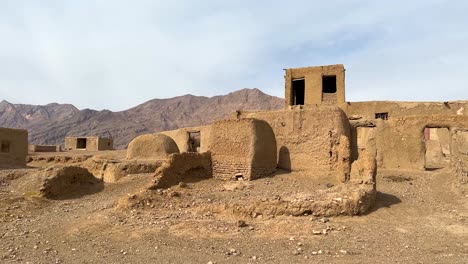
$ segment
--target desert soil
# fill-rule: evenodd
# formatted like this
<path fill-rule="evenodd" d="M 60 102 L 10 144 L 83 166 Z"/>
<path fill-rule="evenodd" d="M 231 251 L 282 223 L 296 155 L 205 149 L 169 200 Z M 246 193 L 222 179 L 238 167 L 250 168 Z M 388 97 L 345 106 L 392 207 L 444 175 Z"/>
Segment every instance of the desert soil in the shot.
<path fill-rule="evenodd" d="M 232 188 L 224 182 L 219 182 L 211 179 L 172 188 L 167 191 L 155 194 L 156 198 L 140 207 L 128 209 L 118 206 L 144 189 L 152 179 L 152 174 L 131 175 L 114 184 L 105 184 L 102 191 L 66 200 L 49 200 L 37 197 L 37 193 L 23 191 L 37 172 L 36 168 L 0 171 L 0 262 L 5 263 L 351 263 L 468 263 L 468 196 L 461 192 L 449 170 L 420 172 L 416 171 L 379 171 L 377 187 L 378 191 L 376 206 L 365 215 L 325 218 L 306 215 L 298 217 L 286 216 L 272 218 L 241 216 L 213 205 L 220 200 L 243 196 L 246 202 L 255 189 L 267 197 L 272 197 L 278 194 L 293 193 L 302 188 L 328 188 L 332 184 L 323 179 L 307 181 L 312 177 L 307 175 L 281 173 L 274 177 L 250 182 L 242 188 Z"/>

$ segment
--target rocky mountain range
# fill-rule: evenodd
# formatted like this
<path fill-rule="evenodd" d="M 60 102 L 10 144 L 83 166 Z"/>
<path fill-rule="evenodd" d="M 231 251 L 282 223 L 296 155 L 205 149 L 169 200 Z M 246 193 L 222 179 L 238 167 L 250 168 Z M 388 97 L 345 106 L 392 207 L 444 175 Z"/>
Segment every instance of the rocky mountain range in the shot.
<path fill-rule="evenodd" d="M 205 125 L 220 119 L 226 118 L 231 113 L 237 110 L 269 110 L 280 109 L 284 107 L 284 99 L 268 95 L 257 89 L 243 89 L 223 96 L 208 97 L 187 95 L 166 99 L 154 99 L 127 110 L 118 112 L 114 112 L 107 110 L 98 111 L 89 109 L 80 110 L 69 104 L 28 105 L 22 104 L 12 104 L 6 101 L 0 101 L 0 127 L 20 128 L 29 130 L 30 144 L 63 144 L 65 136 L 113 136 L 115 148 L 125 148 L 130 141 L 136 136 L 147 133 L 152 133 L 186 127 Z"/>

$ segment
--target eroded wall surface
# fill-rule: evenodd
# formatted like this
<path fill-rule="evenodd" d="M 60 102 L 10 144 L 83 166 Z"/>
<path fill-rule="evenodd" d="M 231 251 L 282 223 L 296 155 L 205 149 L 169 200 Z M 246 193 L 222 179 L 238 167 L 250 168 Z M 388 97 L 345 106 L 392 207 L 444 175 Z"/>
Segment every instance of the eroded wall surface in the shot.
<path fill-rule="evenodd" d="M 0 165 L 20 165 L 22 166 L 26 164 L 26 157 L 28 153 L 28 132 L 25 130 L 18 129 L 0 128 Z"/>
<path fill-rule="evenodd" d="M 323 106 L 305 110 L 301 109 L 261 112 L 241 112 L 239 117 L 244 118 L 255 118 L 263 120 L 270 124 L 276 137 L 278 157 L 278 167 L 287 170 L 302 171 L 327 174 L 332 173 L 342 173 L 341 168 L 343 167 L 340 160 L 339 150 L 340 140 L 341 136 L 349 137 L 349 122 L 347 117 L 343 111 L 337 107 L 330 107 Z"/>
<path fill-rule="evenodd" d="M 447 160 L 450 160 L 450 138 L 456 129 L 468 127 L 468 116 L 456 115 L 447 116 L 441 115 L 416 115 L 412 116 L 391 117 L 387 120 L 374 119 L 369 121 L 352 121 L 351 124 L 354 131 L 359 131 L 360 126 L 367 126 L 371 125 L 375 126 L 374 130 L 375 140 L 375 146 L 368 144 L 369 148 L 373 150 L 375 148 L 378 167 L 392 169 L 422 169 L 449 166 Z M 355 148 L 358 146 L 357 137 L 351 137 L 352 143 L 353 160 L 357 159 L 356 153 L 360 151 Z M 427 134 L 427 128 L 446 128 L 445 132 L 432 132 L 432 140 Z M 430 165 L 435 160 L 439 165 L 435 166 Z M 425 162 L 429 156 L 429 165 Z M 433 149 L 436 144 L 436 150 Z"/>
<path fill-rule="evenodd" d="M 275 171 L 277 162 L 276 151 L 276 143 L 274 133 L 269 124 L 265 121 L 248 118 L 249 119 L 238 119 L 226 120 L 217 122 L 212 125 L 211 142 L 211 146 L 210 150 L 212 157 L 213 178 L 227 180 L 235 178 L 236 176 L 251 180 L 269 175 Z"/>

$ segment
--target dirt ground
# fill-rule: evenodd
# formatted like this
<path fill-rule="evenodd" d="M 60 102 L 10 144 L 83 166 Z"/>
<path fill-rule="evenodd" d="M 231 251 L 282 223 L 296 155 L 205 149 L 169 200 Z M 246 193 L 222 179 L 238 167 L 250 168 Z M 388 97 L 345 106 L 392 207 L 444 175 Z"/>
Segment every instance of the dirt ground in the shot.
<path fill-rule="evenodd" d="M 219 205 L 219 201 L 233 199 L 249 202 L 249 198 L 257 188 L 267 198 L 294 193 L 306 189 L 325 189 L 336 183 L 320 178 L 311 182 L 308 175 L 280 173 L 274 177 L 250 182 L 239 187 L 237 182 L 226 183 L 211 179 L 174 187 L 167 191 L 154 193 L 154 199 L 137 208 L 127 209 L 121 207 L 147 186 L 152 179 L 152 174 L 132 175 L 112 184 L 105 184 L 100 191 L 72 199 L 62 200 L 49 200 L 37 197 L 37 193 L 24 191 L 38 170 L 34 168 L 28 169 L 0 170 L 0 262 L 5 263 L 468 263 L 468 196 L 455 186 L 454 176 L 447 170 L 421 172 L 417 171 L 379 171 L 377 179 L 377 202 L 373 209 L 365 215 L 352 217 L 346 216 L 327 218 L 308 216 L 253 217 L 237 215 Z"/>

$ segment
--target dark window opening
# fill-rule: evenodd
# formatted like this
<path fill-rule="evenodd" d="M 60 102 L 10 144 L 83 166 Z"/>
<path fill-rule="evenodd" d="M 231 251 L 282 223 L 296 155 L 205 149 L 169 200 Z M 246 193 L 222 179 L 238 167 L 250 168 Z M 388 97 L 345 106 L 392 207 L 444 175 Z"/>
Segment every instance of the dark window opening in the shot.
<path fill-rule="evenodd" d="M 305 99 L 305 79 L 298 79 L 292 81 L 293 99 L 293 105 L 304 105 Z"/>
<path fill-rule="evenodd" d="M 337 89 L 336 78 L 336 76 L 322 76 L 322 92 L 325 93 L 336 93 Z"/>
<path fill-rule="evenodd" d="M 10 151 L 10 142 L 6 141 L 2 141 L 1 144 L 1 152 L 4 153 L 9 153 Z"/>
<path fill-rule="evenodd" d="M 201 135 L 200 131 L 196 131 L 198 132 L 189 132 L 188 147 L 188 152 L 200 152 L 201 140 Z"/>
<path fill-rule="evenodd" d="M 78 138 L 77 141 L 77 149 L 86 149 L 87 147 L 87 139 L 85 138 Z"/>
<path fill-rule="evenodd" d="M 388 119 L 388 113 L 376 113 L 375 115 L 375 119 L 389 120 Z"/>

